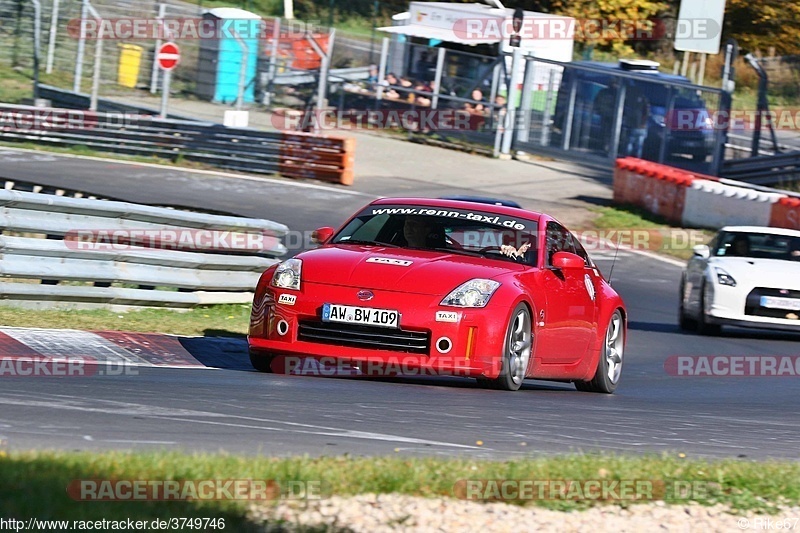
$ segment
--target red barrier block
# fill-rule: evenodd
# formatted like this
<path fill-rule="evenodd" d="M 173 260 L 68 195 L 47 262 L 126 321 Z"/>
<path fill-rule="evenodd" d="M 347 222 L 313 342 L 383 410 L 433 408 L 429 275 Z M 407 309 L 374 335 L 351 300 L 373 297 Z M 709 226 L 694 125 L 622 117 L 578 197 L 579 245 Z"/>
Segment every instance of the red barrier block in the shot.
<path fill-rule="evenodd" d="M 772 205 L 772 209 L 770 215 L 770 226 L 791 229 L 800 229 L 800 198 L 792 197 L 784 197 Z"/>
<path fill-rule="evenodd" d="M 348 185 L 352 185 L 354 178 L 354 163 L 355 139 L 349 138 L 325 137 L 304 133 L 283 133 L 282 146 L 280 152 L 279 172 L 282 176 L 303 179 L 312 179 Z"/>
<path fill-rule="evenodd" d="M 616 203 L 637 205 L 674 223 L 681 223 L 685 202 L 686 190 L 696 178 L 695 174 L 679 169 L 635 158 L 623 158 L 616 161 L 614 176 L 614 199 Z"/>

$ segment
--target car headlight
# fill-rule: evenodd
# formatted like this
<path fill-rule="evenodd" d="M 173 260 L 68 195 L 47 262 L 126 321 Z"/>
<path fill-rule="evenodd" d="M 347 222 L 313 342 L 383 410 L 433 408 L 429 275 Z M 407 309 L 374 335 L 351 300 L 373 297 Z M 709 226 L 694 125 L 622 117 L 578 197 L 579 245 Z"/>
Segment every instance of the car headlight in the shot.
<path fill-rule="evenodd" d="M 732 287 L 736 286 L 736 281 L 731 275 L 721 268 L 715 267 L 716 274 L 718 283 L 722 285 L 732 286 Z"/>
<path fill-rule="evenodd" d="M 271 284 L 276 287 L 298 290 L 300 289 L 300 280 L 301 276 L 302 260 L 293 258 L 285 261 L 279 265 L 274 273 Z"/>
<path fill-rule="evenodd" d="M 492 280 L 484 279 L 474 279 L 464 283 L 455 289 L 442 300 L 440 304 L 444 306 L 465 307 L 485 307 L 492 295 L 500 285 L 500 283 Z"/>

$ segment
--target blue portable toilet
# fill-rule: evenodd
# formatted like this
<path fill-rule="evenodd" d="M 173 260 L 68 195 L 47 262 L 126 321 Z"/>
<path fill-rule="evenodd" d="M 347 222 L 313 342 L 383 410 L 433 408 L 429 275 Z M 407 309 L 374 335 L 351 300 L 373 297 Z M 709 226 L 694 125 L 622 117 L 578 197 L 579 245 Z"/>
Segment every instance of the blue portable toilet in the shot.
<path fill-rule="evenodd" d="M 260 16 L 242 9 L 225 7 L 212 9 L 203 14 L 205 34 L 212 27 L 214 31 L 211 37 L 201 39 L 198 61 L 198 69 L 196 93 L 199 98 L 220 103 L 234 103 L 238 97 L 240 76 L 243 59 L 246 58 L 246 66 L 244 102 L 253 102 L 255 98 L 255 82 L 263 25 L 263 21 Z M 246 52 L 234 36 L 242 37 L 246 46 Z"/>

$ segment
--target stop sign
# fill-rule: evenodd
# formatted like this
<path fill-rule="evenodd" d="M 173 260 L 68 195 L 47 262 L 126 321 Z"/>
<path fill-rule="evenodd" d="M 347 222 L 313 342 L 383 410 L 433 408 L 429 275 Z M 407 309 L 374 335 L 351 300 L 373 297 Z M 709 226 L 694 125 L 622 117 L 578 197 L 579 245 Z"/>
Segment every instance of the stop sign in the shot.
<path fill-rule="evenodd" d="M 174 43 L 168 42 L 161 45 L 156 56 L 159 67 L 163 70 L 171 70 L 175 68 L 179 62 L 180 58 L 180 54 L 178 46 Z"/>

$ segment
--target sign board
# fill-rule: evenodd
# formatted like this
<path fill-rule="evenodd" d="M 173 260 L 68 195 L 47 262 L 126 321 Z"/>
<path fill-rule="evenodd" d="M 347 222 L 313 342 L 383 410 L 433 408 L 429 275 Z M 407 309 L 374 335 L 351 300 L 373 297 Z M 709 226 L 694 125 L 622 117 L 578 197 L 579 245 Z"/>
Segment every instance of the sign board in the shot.
<path fill-rule="evenodd" d="M 725 6 L 725 0 L 681 0 L 679 14 L 675 31 L 675 50 L 711 54 L 718 54 L 720 50 L 720 44 Z"/>
<path fill-rule="evenodd" d="M 167 42 L 162 44 L 157 53 L 156 58 L 159 66 L 162 70 L 169 71 L 176 67 L 180 60 L 180 52 L 178 47 L 175 43 Z"/>

